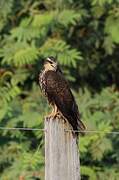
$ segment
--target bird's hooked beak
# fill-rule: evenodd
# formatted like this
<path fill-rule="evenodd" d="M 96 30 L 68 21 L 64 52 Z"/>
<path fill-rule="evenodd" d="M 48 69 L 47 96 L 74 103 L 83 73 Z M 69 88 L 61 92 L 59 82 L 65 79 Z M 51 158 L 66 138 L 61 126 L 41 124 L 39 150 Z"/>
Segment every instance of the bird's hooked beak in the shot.
<path fill-rule="evenodd" d="M 58 63 L 52 59 L 48 58 L 45 60 L 44 66 L 45 70 L 50 70 L 57 71 L 58 65 Z"/>

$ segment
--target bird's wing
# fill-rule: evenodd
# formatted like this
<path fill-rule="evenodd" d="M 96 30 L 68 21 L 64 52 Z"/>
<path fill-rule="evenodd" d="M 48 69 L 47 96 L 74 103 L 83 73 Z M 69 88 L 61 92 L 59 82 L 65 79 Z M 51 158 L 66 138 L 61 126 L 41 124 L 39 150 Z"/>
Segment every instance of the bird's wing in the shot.
<path fill-rule="evenodd" d="M 79 129 L 84 130 L 85 128 L 85 127 L 82 122 L 81 122 L 79 113 L 78 109 L 78 105 L 77 107 L 75 100 L 67 82 L 64 77 L 62 73 L 59 72 L 49 71 L 46 74 L 46 80 L 47 86 L 46 84 L 47 89 L 46 89 L 48 96 L 48 98 L 51 98 L 57 106 L 59 110 L 63 115 L 69 122 L 72 126 L 74 130 L 78 130 Z"/>

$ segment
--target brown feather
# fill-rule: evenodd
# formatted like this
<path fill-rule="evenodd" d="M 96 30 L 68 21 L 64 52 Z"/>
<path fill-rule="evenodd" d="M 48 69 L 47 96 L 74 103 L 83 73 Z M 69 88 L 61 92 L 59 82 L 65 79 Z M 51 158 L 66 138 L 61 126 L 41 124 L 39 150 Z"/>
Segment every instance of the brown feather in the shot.
<path fill-rule="evenodd" d="M 83 131 L 85 130 L 85 126 L 84 125 L 80 119 L 80 115 L 78 109 L 78 107 L 76 103 L 72 93 L 70 89 L 68 84 L 63 75 L 60 71 L 53 71 L 49 70 L 44 73 L 45 87 L 46 88 L 45 91 L 47 95 L 48 100 L 53 103 L 55 103 L 59 110 L 63 115 L 69 122 L 73 128 L 73 130 L 79 130 Z"/>

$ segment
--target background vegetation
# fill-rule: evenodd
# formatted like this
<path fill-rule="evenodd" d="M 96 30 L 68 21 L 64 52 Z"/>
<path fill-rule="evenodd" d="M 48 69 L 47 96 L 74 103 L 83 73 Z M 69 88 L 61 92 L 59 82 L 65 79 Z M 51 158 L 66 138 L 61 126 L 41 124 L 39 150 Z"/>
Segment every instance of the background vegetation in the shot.
<path fill-rule="evenodd" d="M 38 74 L 41 69 L 44 57 L 57 55 L 58 59 L 66 77 L 69 81 L 82 114 L 82 118 L 87 126 L 88 130 L 115 131 L 119 131 L 119 40 L 119 0 L 42 0 L 0 0 L 0 126 L 5 127 L 18 127 L 43 128 L 43 117 L 49 110 L 45 100 L 40 91 L 38 83 Z M 21 177 L 26 180 L 43 179 L 44 175 L 44 135 L 42 131 L 22 131 L 0 130 L 0 180 L 15 180 Z M 81 168 L 82 180 L 119 180 L 119 135 L 115 134 L 107 134 L 104 132 L 100 134 L 89 134 L 80 138 Z"/>

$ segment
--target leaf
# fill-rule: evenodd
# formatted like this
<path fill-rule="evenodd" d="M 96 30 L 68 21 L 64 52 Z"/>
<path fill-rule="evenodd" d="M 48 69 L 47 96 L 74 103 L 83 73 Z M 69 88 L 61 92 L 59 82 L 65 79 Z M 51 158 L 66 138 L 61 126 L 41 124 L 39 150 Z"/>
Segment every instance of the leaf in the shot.
<path fill-rule="evenodd" d="M 38 14 L 37 14 L 34 16 L 33 17 L 32 25 L 33 27 L 37 27 L 42 28 L 40 27 L 46 26 L 52 23 L 53 19 L 53 16 L 55 16 L 54 12 L 52 10 L 50 13 Z"/>
<path fill-rule="evenodd" d="M 9 46 L 9 44 L 8 44 L 1 49 L 0 52 L 0 56 L 3 57 L 2 62 L 4 64 L 6 63 L 11 64 L 15 66 L 20 67 L 28 64 L 32 64 L 35 63 L 38 57 L 39 53 L 38 49 L 32 45 L 30 46 L 27 44 L 23 42 L 18 42 L 20 43 L 12 43 L 14 44 Z"/>
<path fill-rule="evenodd" d="M 95 171 L 96 170 L 92 170 L 94 169 L 87 166 L 81 166 L 81 175 L 84 175 L 89 177 L 89 180 L 97 180 L 97 177 Z"/>
<path fill-rule="evenodd" d="M 114 1 L 112 0 L 92 0 L 92 5 L 97 5 L 95 4 L 102 6 L 107 3 L 108 4 L 110 4 Z"/>
<path fill-rule="evenodd" d="M 119 30 L 119 17 L 116 18 L 111 15 L 106 19 L 105 30 L 105 32 L 110 35 L 113 41 L 113 42 L 118 43 L 119 43 L 119 38 L 118 34 Z"/>
<path fill-rule="evenodd" d="M 0 3 L 0 16 L 4 17 L 2 18 L 6 18 L 6 17 L 12 10 L 13 4 L 13 0 L 6 0 L 8 1 L 1 0 Z"/>
<path fill-rule="evenodd" d="M 34 61 L 38 58 L 38 54 L 39 54 L 37 49 L 33 47 L 27 47 L 26 49 L 22 49 L 18 51 L 15 53 L 13 59 L 14 57 L 14 62 L 15 66 L 22 66 L 27 64 L 31 64 L 35 62 Z"/>
<path fill-rule="evenodd" d="M 77 21 L 81 19 L 81 14 L 80 13 L 70 9 L 66 9 L 62 10 L 59 14 L 57 18 L 57 21 L 61 24 L 66 27 L 67 26 L 71 24 L 74 25 L 76 25 Z"/>
<path fill-rule="evenodd" d="M 52 39 L 48 39 L 50 40 L 46 42 L 48 43 L 46 43 L 41 47 L 40 51 L 43 56 L 56 56 L 57 54 L 60 63 L 63 65 L 66 65 L 76 67 L 77 61 L 77 60 L 81 60 L 83 59 L 80 52 L 75 49 L 71 49 L 71 47 L 62 40 Z"/>
<path fill-rule="evenodd" d="M 11 37 L 14 38 L 15 38 L 19 41 L 29 41 L 33 39 L 34 38 L 39 37 L 40 33 L 40 32 L 39 28 L 35 27 L 32 26 L 32 18 L 30 17 L 28 18 L 26 18 L 22 20 L 19 26 L 12 29 L 11 32 Z"/>

